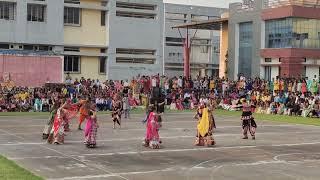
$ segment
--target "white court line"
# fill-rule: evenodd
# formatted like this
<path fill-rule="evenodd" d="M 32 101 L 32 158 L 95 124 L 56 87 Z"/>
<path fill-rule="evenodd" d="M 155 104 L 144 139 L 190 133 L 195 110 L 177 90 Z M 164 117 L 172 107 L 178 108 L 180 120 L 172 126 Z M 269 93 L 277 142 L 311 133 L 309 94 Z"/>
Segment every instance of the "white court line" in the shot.
<path fill-rule="evenodd" d="M 203 151 L 214 150 L 219 151 L 217 150 L 234 149 L 255 148 L 260 147 L 289 147 L 293 146 L 310 145 L 315 145 L 320 144 L 320 140 L 319 142 L 302 143 L 290 144 L 286 144 L 268 145 L 257 145 L 239 146 L 232 146 L 218 147 L 200 148 L 182 149 L 169 149 L 167 150 L 163 149 L 151 151 L 131 152 L 121 152 L 115 153 L 97 154 L 81 154 L 81 156 L 107 156 L 118 155 L 137 154 L 145 154 L 160 153 L 175 152 L 179 152 L 198 151 Z"/>
<path fill-rule="evenodd" d="M 159 170 L 145 171 L 127 172 L 119 173 L 109 174 L 97 175 L 79 176 L 70 177 L 60 178 L 56 178 L 46 179 L 49 180 L 71 180 L 84 179 L 101 178 L 116 177 L 118 175 L 130 175 L 147 174 L 161 172 L 167 172 L 176 170 L 173 168 L 167 168 L 165 169 Z"/>
<path fill-rule="evenodd" d="M 258 127 L 295 127 L 297 126 L 293 124 L 289 124 L 271 125 L 259 125 L 258 123 Z M 175 122 L 165 122 L 162 129 L 165 130 L 186 130 L 195 129 L 195 127 L 193 128 L 166 128 L 166 124 L 169 123 L 177 123 Z M 145 131 L 145 128 L 131 128 L 129 129 L 112 129 L 114 131 L 124 132 L 125 131 Z M 2 128 L 19 127 L 19 128 L 26 127 L 45 127 L 42 125 L 29 125 L 25 126 L 1 126 Z M 241 126 L 240 125 L 236 126 L 230 125 L 232 126 L 217 126 L 217 129 L 236 128 L 241 128 Z M 10 134 L 20 135 L 37 134 L 42 134 L 40 133 L 12 133 Z M 100 127 L 100 129 L 110 129 L 112 128 L 110 127 Z M 78 130 L 74 130 L 70 132 L 72 133 L 73 132 L 79 132 Z M 2 135 L 1 132 L 0 135 Z M 183 121 L 186 122 L 188 121 Z M 196 122 L 191 122 L 194 123 Z M 3 133 L 6 134 L 8 133 Z"/>
<path fill-rule="evenodd" d="M 90 166 L 94 168 L 102 171 L 109 174 L 113 174 L 112 172 L 100 167 L 89 165 L 85 162 L 79 159 L 77 159 L 77 158 L 63 153 L 59 151 L 43 145 L 44 144 L 39 144 L 39 146 L 49 150 L 57 153 L 63 156 L 63 157 L 67 157 L 82 163 L 87 166 L 90 167 Z M 130 180 L 120 175 L 115 175 L 115 176 L 125 180 Z M 9 135 L 13 135 L 10 133 L 2 129 L 0 129 L 0 131 L 7 133 Z M 14 136 L 20 139 L 25 140 L 23 137 L 15 135 L 12 136 Z"/>
<path fill-rule="evenodd" d="M 203 151 L 219 151 L 229 149 L 244 149 L 249 148 L 270 147 L 290 147 L 294 146 L 311 145 L 316 145 L 320 144 L 320 141 L 317 142 L 303 143 L 286 144 L 266 145 L 255 145 L 237 146 L 233 146 L 213 147 L 202 147 L 198 148 L 180 149 L 162 149 L 158 150 L 138 151 L 117 152 L 99 154 L 95 153 L 96 154 L 87 154 L 69 155 L 65 155 L 65 157 L 69 157 L 67 156 L 73 157 L 94 156 L 104 156 L 125 155 L 146 154 L 166 153 L 175 152 L 182 152 Z M 44 157 L 10 157 L 8 158 L 14 160 L 33 159 L 41 159 L 54 157 L 61 157 L 59 156 L 46 156 Z"/>
<path fill-rule="evenodd" d="M 115 142 L 126 141 L 143 140 L 143 136 L 136 138 L 123 138 L 111 139 L 101 140 L 97 140 L 97 142 Z M 17 143 L 12 143 L 0 144 L 0 146 L 8 146 L 27 145 L 41 145 L 46 144 L 45 142 L 41 143 L 42 142 L 37 143 L 31 142 L 19 142 Z M 261 133 L 257 133 L 257 135 L 270 135 L 295 134 L 304 134 L 307 132 L 303 131 L 301 132 L 271 132 Z M 195 138 L 194 134 L 193 136 L 164 136 L 160 138 L 162 139 L 170 139 L 189 138 Z M 242 134 L 238 133 L 232 133 L 228 134 L 215 134 L 214 137 L 224 137 L 235 136 L 239 136 Z M 83 143 L 83 141 L 65 141 L 68 143 Z M 318 133 L 318 131 L 317 131 L 312 132 L 311 130 L 311 133 Z"/>
<path fill-rule="evenodd" d="M 56 178 L 48 179 L 49 180 L 71 180 L 84 179 L 103 178 L 115 177 L 117 175 L 129 175 L 148 174 L 162 172 L 166 172 L 183 170 L 190 169 L 190 170 L 194 169 L 199 166 L 194 166 L 191 168 L 186 168 L 182 167 L 178 169 L 176 168 L 169 168 L 158 170 L 146 171 L 126 172 L 110 174 L 95 175 L 81 176 L 77 176 L 60 178 Z M 319 162 L 319 160 L 313 160 L 293 161 L 289 161 L 275 160 L 271 160 L 269 161 L 260 161 L 245 163 L 235 163 L 218 166 L 216 169 L 219 169 L 223 167 L 232 166 L 255 166 L 271 164 L 285 164 L 296 165 L 289 162 Z M 288 174 L 283 174 L 292 178 L 293 178 L 293 176 Z M 294 153 L 292 154 L 296 154 L 298 153 Z M 200 168 L 204 168 L 206 167 L 202 167 Z M 207 161 L 203 162 L 206 163 Z M 200 165 L 203 163 L 199 164 Z"/>

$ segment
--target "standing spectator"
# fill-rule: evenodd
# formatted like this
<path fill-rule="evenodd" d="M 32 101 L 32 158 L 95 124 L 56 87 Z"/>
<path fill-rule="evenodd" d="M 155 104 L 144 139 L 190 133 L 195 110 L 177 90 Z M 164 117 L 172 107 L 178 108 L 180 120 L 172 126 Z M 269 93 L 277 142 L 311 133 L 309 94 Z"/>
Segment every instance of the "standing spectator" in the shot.
<path fill-rule="evenodd" d="M 40 98 L 38 97 L 35 98 L 34 107 L 36 112 L 42 112 L 42 103 Z"/>
<path fill-rule="evenodd" d="M 123 107 L 125 118 L 130 118 L 130 106 L 129 101 L 127 93 L 123 98 L 122 101 Z"/>

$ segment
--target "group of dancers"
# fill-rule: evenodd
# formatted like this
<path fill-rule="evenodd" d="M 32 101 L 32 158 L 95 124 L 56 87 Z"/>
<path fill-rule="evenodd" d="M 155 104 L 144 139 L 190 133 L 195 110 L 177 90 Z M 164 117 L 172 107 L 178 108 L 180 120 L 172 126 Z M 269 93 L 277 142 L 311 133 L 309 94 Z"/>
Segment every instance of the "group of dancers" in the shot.
<path fill-rule="evenodd" d="M 70 120 L 80 113 L 79 118 L 78 130 L 82 130 L 81 126 L 84 121 L 86 121 L 84 132 L 84 144 L 89 148 L 95 148 L 96 146 L 97 131 L 99 127 L 97 117 L 96 106 L 88 98 L 82 100 L 78 103 L 72 104 L 70 99 L 61 99 L 60 101 L 56 101 L 51 109 L 49 121 L 47 122 L 43 131 L 43 139 L 49 143 L 58 145 L 60 144 L 64 144 L 64 140 L 66 133 L 70 131 L 69 124 Z M 199 104 L 196 115 L 194 116 L 197 121 L 197 129 L 195 145 L 200 146 L 214 146 L 216 143 L 213 137 L 214 129 L 216 129 L 216 123 L 213 114 L 215 106 L 215 101 L 210 101 L 208 102 L 203 102 Z M 153 149 L 159 149 L 162 142 L 159 135 L 159 131 L 162 126 L 162 116 L 164 109 L 164 103 L 155 101 L 148 106 L 146 118 L 142 122 L 146 124 L 146 134 L 143 142 L 143 146 L 152 148 Z M 238 108 L 242 108 L 242 118 L 241 116 L 243 133 L 243 139 L 248 139 L 248 131 L 254 140 L 255 138 L 255 134 L 257 126 L 252 115 L 252 110 L 253 106 L 244 99 Z M 123 112 L 122 103 L 120 99 L 120 95 L 117 94 L 113 99 L 112 106 L 112 114 L 113 128 L 116 128 L 116 123 L 121 127 L 121 116 Z"/>
<path fill-rule="evenodd" d="M 99 126 L 98 124 L 97 117 L 95 109 L 96 109 L 95 105 L 91 103 L 89 99 L 82 100 L 78 103 L 72 104 L 70 99 L 62 99 L 55 102 L 50 112 L 49 122 L 48 120 L 43 131 L 43 139 L 46 140 L 50 144 L 54 144 L 58 145 L 60 144 L 64 144 L 64 138 L 66 135 L 66 133 L 70 131 L 69 124 L 71 119 L 73 119 L 79 112 L 79 119 L 78 130 L 82 130 L 81 126 L 84 121 L 86 121 L 84 132 L 85 139 L 84 143 L 87 147 L 92 148 L 96 147 L 96 142 L 97 130 Z"/>

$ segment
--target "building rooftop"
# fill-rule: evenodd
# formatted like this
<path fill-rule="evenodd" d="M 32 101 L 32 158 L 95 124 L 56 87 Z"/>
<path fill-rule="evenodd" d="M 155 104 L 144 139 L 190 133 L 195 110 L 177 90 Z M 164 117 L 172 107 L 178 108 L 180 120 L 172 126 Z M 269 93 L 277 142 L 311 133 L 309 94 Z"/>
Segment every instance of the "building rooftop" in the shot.
<path fill-rule="evenodd" d="M 320 1 L 318 0 L 264 0 L 264 8 L 276 8 L 284 6 L 299 6 L 310 7 L 314 7 L 319 8 L 320 6 Z"/>

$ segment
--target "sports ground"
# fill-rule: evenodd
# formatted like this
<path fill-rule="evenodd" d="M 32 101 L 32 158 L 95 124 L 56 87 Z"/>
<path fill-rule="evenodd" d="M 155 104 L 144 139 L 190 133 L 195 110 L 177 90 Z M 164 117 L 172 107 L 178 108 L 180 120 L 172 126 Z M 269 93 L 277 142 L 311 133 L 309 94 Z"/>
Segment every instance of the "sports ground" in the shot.
<path fill-rule="evenodd" d="M 47 118 L 40 116 L 36 117 L 26 116 L 0 117 L 0 154 L 15 162 L 24 168 L 43 178 L 53 180 L 144 180 L 191 180 L 246 179 L 273 180 L 300 179 L 317 180 L 320 176 L 320 130 L 320 126 L 288 124 L 283 122 L 258 120 L 257 140 L 242 140 L 240 122 L 239 117 L 224 115 L 216 116 L 217 129 L 214 135 L 217 144 L 212 147 L 202 147 L 194 146 L 196 122 L 193 118 L 193 114 L 189 112 L 182 113 L 168 113 L 164 115 L 163 127 L 160 132 L 163 144 L 160 150 L 149 149 L 142 146 L 145 129 L 141 121 L 145 115 L 134 114 L 129 120 L 123 119 L 123 125 L 121 129 L 113 130 L 110 115 L 99 115 L 100 127 L 98 131 L 98 149 L 87 149 L 83 143 L 83 135 L 81 131 L 76 130 L 77 123 L 75 119 L 71 122 L 72 130 L 66 137 L 64 145 L 50 145 L 42 141 L 42 130 Z"/>

